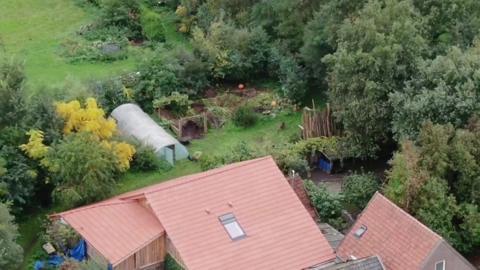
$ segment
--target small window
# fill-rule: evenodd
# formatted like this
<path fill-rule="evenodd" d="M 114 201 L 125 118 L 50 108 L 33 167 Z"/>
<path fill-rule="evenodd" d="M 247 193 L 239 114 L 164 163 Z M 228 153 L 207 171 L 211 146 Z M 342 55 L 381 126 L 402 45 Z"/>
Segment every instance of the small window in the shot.
<path fill-rule="evenodd" d="M 445 260 L 438 262 L 435 264 L 435 270 L 445 270 Z"/>
<path fill-rule="evenodd" d="M 219 217 L 219 219 L 222 224 L 232 240 L 238 240 L 244 238 L 246 235 L 239 223 L 237 222 L 236 218 L 232 213 L 228 213 Z"/>
<path fill-rule="evenodd" d="M 363 234 L 367 231 L 367 226 L 363 225 L 361 227 L 357 229 L 354 233 L 355 237 L 360 238 L 364 235 Z"/>

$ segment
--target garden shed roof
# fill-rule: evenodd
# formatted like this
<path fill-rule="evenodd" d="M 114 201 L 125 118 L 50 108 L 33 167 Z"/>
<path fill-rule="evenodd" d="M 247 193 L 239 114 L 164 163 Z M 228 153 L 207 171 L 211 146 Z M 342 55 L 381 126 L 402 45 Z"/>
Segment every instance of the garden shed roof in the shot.
<path fill-rule="evenodd" d="M 159 234 L 163 229 L 180 255 L 183 262 L 188 269 L 201 270 L 228 269 L 232 270 L 255 269 L 302 269 L 334 260 L 336 255 L 304 207 L 271 157 L 266 157 L 258 159 L 237 163 L 220 168 L 184 177 L 124 194 L 104 203 L 94 205 L 60 214 L 77 230 L 93 232 L 82 234 L 88 242 L 90 237 L 106 240 L 110 238 L 106 229 L 103 236 L 93 233 L 98 225 L 92 218 L 98 215 L 103 215 L 102 210 L 94 210 L 106 207 L 110 203 L 126 202 L 138 205 L 143 199 L 151 210 L 139 211 L 142 215 L 145 211 L 158 220 L 161 225 L 154 227 Z M 136 219 L 136 213 L 129 214 L 110 208 L 116 213 L 108 213 L 113 216 L 122 216 L 126 219 Z M 84 214 L 90 211 L 94 211 L 86 216 L 92 216 L 79 223 L 72 222 L 72 216 Z M 118 222 L 114 224 L 100 223 L 107 228 L 122 227 L 124 223 Z M 148 222 L 148 227 L 154 228 L 153 223 Z M 144 230 L 143 226 L 138 226 L 136 230 Z M 125 242 L 126 246 L 137 244 Z M 109 248 L 117 248 L 114 244 Z M 74 219 L 81 220 L 81 216 Z"/>

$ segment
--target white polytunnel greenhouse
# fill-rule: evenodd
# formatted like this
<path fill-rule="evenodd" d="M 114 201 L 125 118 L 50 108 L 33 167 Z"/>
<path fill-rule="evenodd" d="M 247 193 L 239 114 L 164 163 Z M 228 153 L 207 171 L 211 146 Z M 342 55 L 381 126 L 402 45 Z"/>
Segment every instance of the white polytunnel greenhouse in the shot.
<path fill-rule="evenodd" d="M 159 125 L 137 105 L 129 103 L 119 106 L 111 112 L 111 117 L 117 121 L 118 130 L 122 136 L 131 137 L 135 139 L 143 145 L 147 145 L 153 148 L 158 156 L 166 160 L 173 165 L 175 161 L 187 158 L 189 156 L 188 149 Z"/>

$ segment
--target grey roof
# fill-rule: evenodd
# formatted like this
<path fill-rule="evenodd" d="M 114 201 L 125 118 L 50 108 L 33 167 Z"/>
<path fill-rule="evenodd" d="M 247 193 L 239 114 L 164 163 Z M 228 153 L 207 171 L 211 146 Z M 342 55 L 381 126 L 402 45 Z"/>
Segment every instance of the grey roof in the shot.
<path fill-rule="evenodd" d="M 373 256 L 365 258 L 350 261 L 333 264 L 326 266 L 322 266 L 311 270 L 385 270 L 383 264 L 378 256 Z"/>
<path fill-rule="evenodd" d="M 318 226 L 322 233 L 325 237 L 333 249 L 336 250 L 340 243 L 343 239 L 344 237 L 345 236 L 330 225 L 326 223 L 318 223 Z"/>

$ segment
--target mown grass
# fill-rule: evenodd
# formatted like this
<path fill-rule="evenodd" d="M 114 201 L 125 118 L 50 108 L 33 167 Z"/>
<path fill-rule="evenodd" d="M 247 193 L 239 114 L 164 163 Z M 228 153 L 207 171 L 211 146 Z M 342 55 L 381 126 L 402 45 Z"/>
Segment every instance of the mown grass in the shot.
<path fill-rule="evenodd" d="M 35 0 L 4 0 L 1 5 L 0 12 L 0 33 L 1 53 L 9 57 L 15 57 L 25 61 L 25 67 L 28 80 L 27 84 L 29 89 L 37 89 L 39 85 L 50 85 L 60 84 L 67 78 L 82 80 L 107 77 L 130 70 L 135 66 L 135 57 L 130 57 L 125 60 L 108 63 L 69 63 L 58 55 L 59 46 L 63 40 L 72 36 L 79 27 L 93 21 L 95 14 L 86 13 L 85 10 L 75 5 L 74 1 L 60 0 L 39 1 Z"/>

